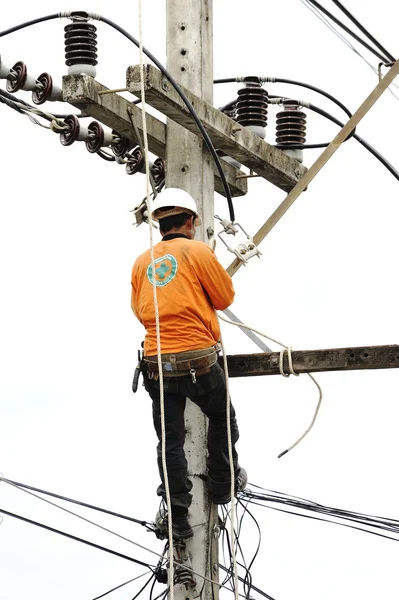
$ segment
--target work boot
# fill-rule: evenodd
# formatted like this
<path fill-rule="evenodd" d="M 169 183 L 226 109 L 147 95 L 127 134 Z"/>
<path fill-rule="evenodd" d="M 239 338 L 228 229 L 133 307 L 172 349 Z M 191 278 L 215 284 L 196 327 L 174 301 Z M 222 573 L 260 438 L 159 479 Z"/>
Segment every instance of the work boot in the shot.
<path fill-rule="evenodd" d="M 175 540 L 184 540 L 193 537 L 193 530 L 188 521 L 188 514 L 187 513 L 179 514 L 173 517 L 172 524 L 172 535 Z M 158 537 L 164 539 L 168 537 L 168 517 L 167 510 L 163 507 L 161 507 L 156 516 L 155 525 L 160 534 Z"/>
<path fill-rule="evenodd" d="M 194 534 L 193 530 L 188 521 L 187 515 L 179 515 L 174 517 L 172 521 L 172 532 L 174 540 L 183 540 L 187 539 L 192 538 Z"/>
<path fill-rule="evenodd" d="M 246 470 L 243 468 L 241 466 L 235 481 L 234 492 L 235 497 L 238 492 L 243 491 L 246 487 L 248 480 L 248 476 Z M 216 495 L 211 493 L 213 503 L 218 505 L 225 504 L 231 502 L 231 494 L 230 490 L 224 494 L 220 495 Z"/>

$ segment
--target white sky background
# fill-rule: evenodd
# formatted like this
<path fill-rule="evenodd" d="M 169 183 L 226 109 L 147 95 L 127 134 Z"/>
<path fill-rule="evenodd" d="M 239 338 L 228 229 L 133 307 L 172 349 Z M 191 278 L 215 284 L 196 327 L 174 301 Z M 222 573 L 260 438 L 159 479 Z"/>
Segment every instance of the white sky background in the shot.
<path fill-rule="evenodd" d="M 27 118 L 1 104 L 0 279 L 0 470 L 6 477 L 150 521 L 158 510 L 156 453 L 150 401 L 142 387 L 132 396 L 131 381 L 143 330 L 130 311 L 130 269 L 136 256 L 148 246 L 148 228 L 132 226 L 131 210 L 145 195 L 145 176 L 128 177 L 122 167 L 89 154 L 82 143 L 64 149 L 54 133 L 33 125 Z M 254 259 L 234 277 L 237 296 L 232 309 L 243 321 L 298 349 L 310 349 L 397 343 L 397 225 L 399 217 L 399 182 L 353 139 L 342 147 L 261 245 L 262 260 Z M 398 371 L 324 373 L 317 376 L 325 395 L 315 428 L 299 446 L 281 460 L 276 457 L 302 433 L 312 417 L 319 393 L 308 377 L 231 379 L 231 390 L 241 433 L 238 451 L 252 483 L 337 507 L 399 519 L 397 461 Z M 214 0 L 214 78 L 255 74 L 288 78 L 311 83 L 333 94 L 354 111 L 378 82 L 376 75 L 298 0 L 279 2 Z M 252 570 L 254 583 L 277 600 L 396 599 L 399 544 L 360 532 L 254 507 L 263 535 L 260 554 Z M 7 517 L 0 526 L 0 600 L 40 599 L 89 600 L 146 569 Z M 24 60 L 33 76 L 47 70 L 59 84 L 67 69 L 64 64 L 63 27 L 69 22 L 56 20 L 12 34 L 0 40 L 1 58 L 9 64 Z M 1 483 L 0 507 L 154 564 L 157 558 Z M 124 86 L 126 66 L 139 63 L 138 49 L 106 25 L 97 22 L 99 46 L 98 81 L 111 88 Z M 398 101 L 387 91 L 358 128 L 359 133 L 397 167 Z M 348 0 L 344 3 L 390 52 L 396 53 L 399 6 L 394 0 L 376 3 Z M 236 220 L 252 235 L 284 198 L 284 193 L 263 180 L 250 180 L 248 196 L 235 200 Z M 145 45 L 165 64 L 165 1 L 146 0 L 143 26 Z M 137 2 L 109 3 L 102 0 L 71 8 L 97 12 L 117 22 L 138 38 Z M 27 20 L 72 7 L 41 0 L 31 5 L 9 3 L 2 9 L 2 30 Z M 80 513 L 160 553 L 164 544 L 138 526 L 80 509 Z M 339 108 L 307 90 L 275 84 L 266 86 L 270 94 L 292 95 L 314 103 L 345 121 Z M 331 140 L 339 128 L 308 111 L 308 143 Z M 222 324 L 228 353 L 257 352 L 257 347 L 238 330 Z M 234 99 L 239 86 L 231 84 L 215 88 L 215 107 Z M 244 539 L 244 553 L 249 561 L 256 545 L 256 532 L 248 518 L 248 533 Z M 107 597 L 114 599 L 132 599 L 145 578 Z M 217 195 L 216 214 L 228 217 L 227 202 Z M 233 258 L 218 243 L 217 254 L 226 268 Z M 266 140 L 274 143 L 274 112 L 271 108 Z M 51 112 L 77 112 L 70 106 L 45 104 Z M 309 167 L 321 151 L 306 151 L 304 163 Z M 31 103 L 31 93 L 19 92 L 18 96 Z M 360 50 L 376 66 L 379 60 Z"/>

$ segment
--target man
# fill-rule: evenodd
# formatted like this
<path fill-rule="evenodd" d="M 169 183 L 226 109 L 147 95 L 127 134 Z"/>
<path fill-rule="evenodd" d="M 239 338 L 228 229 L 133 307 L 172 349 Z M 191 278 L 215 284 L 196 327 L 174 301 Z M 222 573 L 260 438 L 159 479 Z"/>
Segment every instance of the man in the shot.
<path fill-rule="evenodd" d="M 152 268 L 150 249 L 139 256 L 132 269 L 132 309 L 146 330 L 144 346 L 144 374 L 145 386 L 153 402 L 153 420 L 158 439 L 158 466 L 162 482 L 157 493 L 165 499 L 164 475 L 162 466 L 161 441 L 160 389 L 158 368 L 156 326 L 152 279 L 155 277 L 159 315 L 164 391 L 166 461 L 171 503 L 173 535 L 175 539 L 192 538 L 193 532 L 188 520 L 188 511 L 192 498 L 191 494 L 192 484 L 187 477 L 187 463 L 183 447 L 185 439 L 184 413 L 187 396 L 209 417 L 208 442 L 208 487 L 214 504 L 224 504 L 231 500 L 231 480 L 227 441 L 226 388 L 224 373 L 217 361 L 217 345 L 221 336 L 215 309 L 222 310 L 228 307 L 234 299 L 232 280 L 205 243 L 194 240 L 196 226 L 201 224 L 194 199 L 186 192 L 180 189 L 168 188 L 157 197 L 153 205 L 152 217 L 159 222 L 162 241 L 154 246 L 155 275 Z M 246 471 L 239 467 L 237 453 L 234 446 L 239 436 L 234 409 L 231 405 L 230 420 L 236 492 L 244 489 L 247 481 Z"/>

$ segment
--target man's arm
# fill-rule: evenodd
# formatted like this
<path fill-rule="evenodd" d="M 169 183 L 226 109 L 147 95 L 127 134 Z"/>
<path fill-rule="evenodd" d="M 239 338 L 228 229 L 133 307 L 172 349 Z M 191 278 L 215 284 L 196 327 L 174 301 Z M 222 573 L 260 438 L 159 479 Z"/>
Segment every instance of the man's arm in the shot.
<path fill-rule="evenodd" d="M 211 249 L 204 244 L 197 256 L 195 267 L 197 274 L 202 285 L 208 294 L 212 304 L 216 310 L 223 310 L 232 304 L 235 293 L 231 277 L 219 262 Z"/>

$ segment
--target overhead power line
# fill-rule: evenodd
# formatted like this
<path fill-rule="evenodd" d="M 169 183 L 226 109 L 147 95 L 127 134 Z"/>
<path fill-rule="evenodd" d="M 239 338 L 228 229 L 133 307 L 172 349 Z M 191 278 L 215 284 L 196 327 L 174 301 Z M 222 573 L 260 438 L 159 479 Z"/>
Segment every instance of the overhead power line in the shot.
<path fill-rule="evenodd" d="M 366 41 L 361 38 L 353 31 L 338 19 L 316 0 L 306 0 L 307 4 L 311 4 L 314 6 L 327 16 L 331 20 L 338 25 L 345 31 L 349 34 L 357 41 L 366 48 L 377 57 L 385 64 L 393 61 L 389 58 L 389 59 L 367 43 Z"/>
<path fill-rule="evenodd" d="M 367 30 L 349 11 L 339 0 L 332 0 L 337 7 L 341 9 L 341 10 L 362 32 L 393 62 L 395 61 L 394 56 L 385 49 L 378 41 L 375 37 L 370 34 Z"/>
<path fill-rule="evenodd" d="M 22 521 L 26 523 L 31 524 L 51 532 L 56 533 L 60 535 L 81 543 L 85 544 L 91 547 L 98 549 L 129 561 L 151 569 L 154 566 L 134 558 L 89 541 L 84 539 L 51 527 L 36 521 L 27 518 L 17 514 L 8 511 L 4 509 L 0 508 L 0 513 Z"/>

